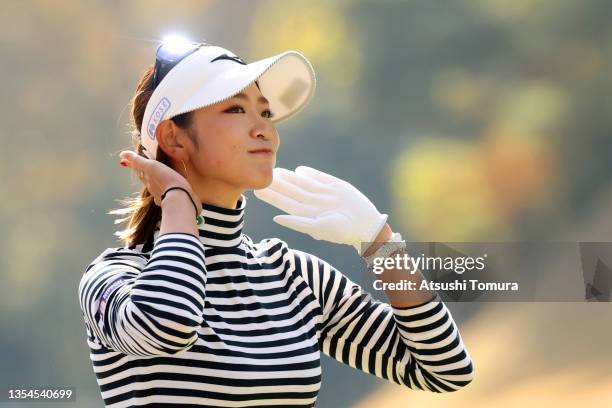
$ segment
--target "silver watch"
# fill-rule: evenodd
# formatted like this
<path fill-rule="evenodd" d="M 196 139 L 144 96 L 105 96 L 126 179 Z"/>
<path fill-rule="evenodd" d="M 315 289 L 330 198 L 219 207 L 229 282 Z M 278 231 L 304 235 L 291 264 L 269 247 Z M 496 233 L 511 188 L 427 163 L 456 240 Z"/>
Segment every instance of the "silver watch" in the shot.
<path fill-rule="evenodd" d="M 364 258 L 366 262 L 368 269 L 372 267 L 376 258 L 386 258 L 391 254 L 401 249 L 406 249 L 406 244 L 399 232 L 394 232 L 390 239 L 382 244 L 378 248 L 375 252 Z"/>

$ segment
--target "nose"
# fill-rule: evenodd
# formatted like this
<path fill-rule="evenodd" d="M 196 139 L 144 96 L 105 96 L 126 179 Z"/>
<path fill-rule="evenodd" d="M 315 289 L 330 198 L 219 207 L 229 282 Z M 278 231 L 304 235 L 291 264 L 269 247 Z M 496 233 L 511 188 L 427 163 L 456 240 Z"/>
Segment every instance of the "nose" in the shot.
<path fill-rule="evenodd" d="M 254 122 L 249 135 L 253 138 L 264 140 L 274 141 L 274 137 L 276 133 L 274 126 L 269 120 L 259 116 Z"/>

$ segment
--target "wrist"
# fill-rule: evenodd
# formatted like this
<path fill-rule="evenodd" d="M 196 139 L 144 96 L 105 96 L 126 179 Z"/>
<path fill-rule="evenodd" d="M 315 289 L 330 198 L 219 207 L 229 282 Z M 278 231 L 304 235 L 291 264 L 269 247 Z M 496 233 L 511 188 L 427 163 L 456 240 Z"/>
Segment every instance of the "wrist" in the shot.
<path fill-rule="evenodd" d="M 167 191 L 163 200 L 161 200 L 161 206 L 162 214 L 161 219 L 160 234 L 172 232 L 184 232 L 198 236 L 198 227 L 194 215 L 194 206 L 190 197 L 185 191 L 177 189 Z"/>
<path fill-rule="evenodd" d="M 402 250 L 405 254 L 406 248 L 406 244 L 400 233 L 394 232 L 390 238 L 383 243 L 376 243 L 377 247 L 363 257 L 367 264 L 368 268 L 372 268 L 376 260 L 380 258 L 386 258 L 395 253 Z"/>
<path fill-rule="evenodd" d="M 163 208 L 169 206 L 174 206 L 179 205 L 183 206 L 188 206 L 193 208 L 193 204 L 191 203 L 190 196 L 185 191 L 177 189 L 172 189 L 172 190 L 165 192 L 164 198 L 161 201 L 161 207 Z"/>
<path fill-rule="evenodd" d="M 193 193 L 190 189 L 180 186 L 176 186 L 181 188 L 168 187 L 162 195 L 161 204 L 162 209 L 166 205 L 174 206 L 178 204 L 182 206 L 188 203 L 192 210 L 196 212 L 195 217 L 199 216 L 201 212 L 202 206 L 201 202 Z"/>
<path fill-rule="evenodd" d="M 386 223 L 370 246 L 368 248 L 361 256 L 369 256 L 374 252 L 384 243 L 391 239 L 393 232 L 390 227 L 388 223 Z"/>

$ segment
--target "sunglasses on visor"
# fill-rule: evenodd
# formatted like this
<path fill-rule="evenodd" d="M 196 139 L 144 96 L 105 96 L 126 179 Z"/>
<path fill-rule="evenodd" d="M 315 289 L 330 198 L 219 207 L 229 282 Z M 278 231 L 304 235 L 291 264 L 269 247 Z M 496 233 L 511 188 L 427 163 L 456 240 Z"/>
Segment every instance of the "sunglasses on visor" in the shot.
<path fill-rule="evenodd" d="M 186 57 L 196 51 L 203 46 L 208 45 L 207 43 L 194 43 L 186 42 L 184 43 L 163 43 L 157 48 L 156 55 L 156 59 L 153 78 L 153 90 L 155 89 L 170 70 Z"/>

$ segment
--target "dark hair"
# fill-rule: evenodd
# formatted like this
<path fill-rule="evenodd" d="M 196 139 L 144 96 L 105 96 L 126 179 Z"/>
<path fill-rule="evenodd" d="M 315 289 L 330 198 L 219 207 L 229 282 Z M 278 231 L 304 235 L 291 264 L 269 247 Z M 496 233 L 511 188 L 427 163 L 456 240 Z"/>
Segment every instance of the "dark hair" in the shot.
<path fill-rule="evenodd" d="M 153 197 L 144 185 L 137 197 L 128 197 L 119 201 L 125 208 L 113 209 L 106 214 L 128 216 L 115 220 L 115 224 L 127 221 L 127 227 L 123 230 L 118 231 L 114 234 L 122 240 L 125 246 L 133 247 L 146 242 L 153 234 L 158 221 L 161 220 L 161 208 L 155 204 Z M 154 65 L 150 65 L 142 74 L 130 103 L 132 119 L 131 139 L 135 152 L 141 156 L 146 157 L 143 153 L 144 149 L 140 141 L 140 131 L 146 106 L 153 92 L 153 79 Z M 193 110 L 171 118 L 176 125 L 183 129 L 188 129 L 192 126 Z M 158 146 L 156 154 L 156 160 L 172 168 L 170 159 Z M 196 147 L 198 147 L 197 139 L 193 133 L 188 132 Z"/>

